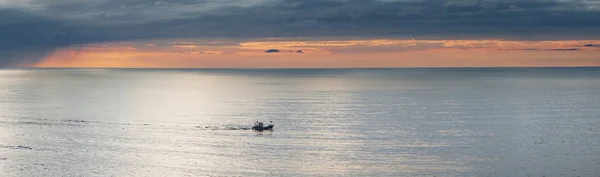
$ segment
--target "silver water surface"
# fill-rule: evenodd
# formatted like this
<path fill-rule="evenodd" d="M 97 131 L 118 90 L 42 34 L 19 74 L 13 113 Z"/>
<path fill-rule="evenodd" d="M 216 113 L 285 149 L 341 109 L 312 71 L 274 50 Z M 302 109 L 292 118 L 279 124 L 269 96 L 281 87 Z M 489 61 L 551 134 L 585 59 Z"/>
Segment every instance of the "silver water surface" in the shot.
<path fill-rule="evenodd" d="M 285 69 L 248 70 L 240 69 L 176 69 L 170 70 L 146 69 L 0 69 L 0 176 L 260 176 L 541 176 L 600 176 L 600 70 L 596 68 L 472 68 L 468 69 Z M 248 129 L 255 120 L 274 121 L 275 131 L 255 132 Z"/>

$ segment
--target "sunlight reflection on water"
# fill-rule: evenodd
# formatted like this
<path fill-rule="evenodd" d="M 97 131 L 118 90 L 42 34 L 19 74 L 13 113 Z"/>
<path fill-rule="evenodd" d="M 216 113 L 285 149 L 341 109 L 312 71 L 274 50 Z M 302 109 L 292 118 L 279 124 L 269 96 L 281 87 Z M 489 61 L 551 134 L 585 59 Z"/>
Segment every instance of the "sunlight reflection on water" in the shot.
<path fill-rule="evenodd" d="M 327 70 L 318 72 L 311 70 L 33 70 L 0 70 L 0 172 L 5 176 L 280 176 L 516 176 L 564 175 L 569 176 L 598 176 L 600 163 L 599 136 L 600 119 L 600 79 L 598 70 L 574 69 L 542 69 L 503 70 L 485 69 L 474 70 L 440 69 Z M 248 128 L 257 120 L 275 122 L 275 131 L 255 132 Z"/>

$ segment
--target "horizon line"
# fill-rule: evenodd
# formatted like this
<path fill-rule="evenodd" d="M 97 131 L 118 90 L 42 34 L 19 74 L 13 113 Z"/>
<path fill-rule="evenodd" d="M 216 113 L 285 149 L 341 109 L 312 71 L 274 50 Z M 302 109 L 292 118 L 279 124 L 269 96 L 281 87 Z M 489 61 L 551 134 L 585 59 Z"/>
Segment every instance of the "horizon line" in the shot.
<path fill-rule="evenodd" d="M 306 69 L 475 69 L 479 68 L 484 69 L 519 69 L 536 68 L 541 69 L 545 68 L 549 69 L 556 68 L 556 69 L 563 68 L 600 68 L 600 65 L 596 66 L 505 66 L 476 66 L 454 67 L 321 67 L 294 67 L 290 68 L 282 67 L 271 67 L 259 68 L 241 67 L 219 68 L 215 67 L 211 68 L 193 67 L 189 68 L 181 67 L 167 67 L 163 68 L 157 67 L 134 67 L 130 68 L 110 67 L 12 67 L 4 68 L 0 67 L 0 70 L 11 70 L 18 69 L 22 70 L 51 69 L 106 69 L 115 70 L 130 69 L 159 70 L 170 69 L 174 70 L 183 69 L 200 69 L 223 70 L 229 70 L 233 69 L 246 70 L 283 70 Z"/>

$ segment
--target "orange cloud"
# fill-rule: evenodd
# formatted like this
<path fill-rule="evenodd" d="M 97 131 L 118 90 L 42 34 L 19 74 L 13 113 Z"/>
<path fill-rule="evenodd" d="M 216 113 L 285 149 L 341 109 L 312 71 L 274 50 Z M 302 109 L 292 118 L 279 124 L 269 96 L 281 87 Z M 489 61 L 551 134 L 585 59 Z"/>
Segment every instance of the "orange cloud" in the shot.
<path fill-rule="evenodd" d="M 132 42 L 94 45 L 69 48 L 57 51 L 33 67 L 207 67 L 228 68 L 232 67 L 255 68 L 283 67 L 287 68 L 304 67 L 457 67 L 494 66 L 600 66 L 600 47 L 585 44 L 600 44 L 600 41 L 515 41 L 493 40 L 407 40 L 385 39 L 361 40 L 305 40 L 299 41 L 280 39 L 268 40 L 246 41 L 236 43 L 231 41 L 190 41 L 180 42 L 158 41 L 144 42 Z M 269 49 L 279 49 L 278 53 L 265 53 Z"/>
<path fill-rule="evenodd" d="M 256 49 L 275 48 L 288 49 L 307 48 L 332 47 L 342 47 L 365 46 L 372 46 L 395 45 L 416 45 L 416 40 L 400 40 L 378 39 L 372 40 L 341 40 L 333 41 L 329 40 L 325 41 L 268 41 L 248 42 L 244 42 L 239 44 L 242 49 Z"/>
<path fill-rule="evenodd" d="M 191 45 L 175 45 L 172 47 L 181 48 L 195 48 L 199 46 Z"/>
<path fill-rule="evenodd" d="M 190 54 L 218 54 L 216 55 L 224 54 L 224 52 L 222 51 L 192 51 L 194 52 L 190 52 Z"/>

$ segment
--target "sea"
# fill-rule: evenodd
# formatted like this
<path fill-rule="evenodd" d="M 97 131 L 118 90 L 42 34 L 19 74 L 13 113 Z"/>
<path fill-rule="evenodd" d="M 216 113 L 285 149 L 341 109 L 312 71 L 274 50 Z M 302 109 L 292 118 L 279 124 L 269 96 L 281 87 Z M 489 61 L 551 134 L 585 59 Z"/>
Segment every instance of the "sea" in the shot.
<path fill-rule="evenodd" d="M 64 176 L 328 176 L 487 176 L 518 177 L 549 176 L 600 177 L 600 67 L 575 68 L 409 68 L 387 69 L 0 69 L 0 177 Z M 275 124 L 273 131 L 254 131 L 250 128 L 257 121 Z"/>

